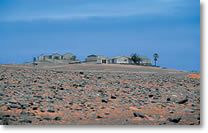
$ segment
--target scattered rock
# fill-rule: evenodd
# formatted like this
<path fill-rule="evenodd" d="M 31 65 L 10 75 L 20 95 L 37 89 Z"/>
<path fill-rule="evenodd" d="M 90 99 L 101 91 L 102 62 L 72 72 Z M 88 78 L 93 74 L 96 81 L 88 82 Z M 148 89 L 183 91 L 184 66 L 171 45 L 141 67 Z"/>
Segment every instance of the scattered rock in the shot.
<path fill-rule="evenodd" d="M 102 118 L 104 118 L 98 115 L 97 117 L 98 119 Z"/>
<path fill-rule="evenodd" d="M 195 111 L 192 109 L 186 108 L 184 109 L 183 110 L 183 111 L 188 112 L 194 113 Z"/>
<path fill-rule="evenodd" d="M 174 117 L 168 118 L 169 121 L 174 123 L 178 123 L 181 119 L 181 116 L 176 116 Z"/>
<path fill-rule="evenodd" d="M 53 113 L 57 111 L 54 109 L 48 109 L 48 113 L 49 112 Z"/>
<path fill-rule="evenodd" d="M 63 118 L 59 117 L 55 117 L 54 120 L 61 120 Z"/>
<path fill-rule="evenodd" d="M 18 105 L 16 104 L 10 104 L 9 107 L 12 108 L 18 108 Z"/>
<path fill-rule="evenodd" d="M 116 99 L 116 96 L 115 95 L 111 95 L 111 99 Z"/>
<path fill-rule="evenodd" d="M 27 119 L 23 119 L 25 120 L 22 120 L 19 122 L 24 123 L 32 123 L 32 121 Z"/>
<path fill-rule="evenodd" d="M 108 101 L 109 100 L 105 99 L 100 100 L 105 103 L 108 103 Z"/>
<path fill-rule="evenodd" d="M 33 110 L 37 110 L 39 108 L 36 106 L 32 106 L 32 107 Z"/>
<path fill-rule="evenodd" d="M 182 104 L 183 104 L 187 102 L 188 101 L 187 97 L 186 99 L 180 100 L 177 102 L 175 103 Z"/>
<path fill-rule="evenodd" d="M 80 72 L 80 74 L 84 74 L 84 72 Z"/>
<path fill-rule="evenodd" d="M 145 116 L 143 113 L 136 111 L 133 112 L 134 117 L 139 117 L 144 118 Z"/>

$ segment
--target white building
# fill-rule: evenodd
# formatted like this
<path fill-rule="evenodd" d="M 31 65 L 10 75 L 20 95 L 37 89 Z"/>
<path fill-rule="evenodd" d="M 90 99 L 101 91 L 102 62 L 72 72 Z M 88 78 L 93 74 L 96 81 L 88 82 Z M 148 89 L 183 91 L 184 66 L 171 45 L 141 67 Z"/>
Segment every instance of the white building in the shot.
<path fill-rule="evenodd" d="M 130 56 L 116 56 L 111 58 L 110 57 L 109 62 L 111 64 L 132 64 L 133 63 Z"/>
<path fill-rule="evenodd" d="M 87 58 L 85 60 L 85 62 L 93 62 L 99 64 L 108 64 L 108 57 L 107 57 L 103 55 L 91 55 L 87 56 Z"/>

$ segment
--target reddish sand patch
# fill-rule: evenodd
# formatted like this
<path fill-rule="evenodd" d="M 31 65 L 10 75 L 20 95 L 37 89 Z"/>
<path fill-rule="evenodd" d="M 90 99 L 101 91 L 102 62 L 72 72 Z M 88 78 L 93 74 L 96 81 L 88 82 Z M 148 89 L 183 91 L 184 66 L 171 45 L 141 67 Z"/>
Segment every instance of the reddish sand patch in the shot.
<path fill-rule="evenodd" d="M 188 77 L 193 78 L 200 78 L 200 74 L 189 74 Z"/>

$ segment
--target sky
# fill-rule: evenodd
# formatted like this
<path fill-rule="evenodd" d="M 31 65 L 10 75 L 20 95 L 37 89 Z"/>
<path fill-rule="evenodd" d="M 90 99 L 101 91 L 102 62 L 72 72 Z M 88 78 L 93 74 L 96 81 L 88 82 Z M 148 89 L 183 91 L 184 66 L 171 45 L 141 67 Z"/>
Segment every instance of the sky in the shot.
<path fill-rule="evenodd" d="M 68 52 L 76 55 L 79 60 L 84 60 L 88 55 L 93 54 L 104 55 L 109 57 L 121 55 L 130 55 L 133 53 L 146 56 L 153 60 L 153 54 L 158 52 L 159 56 L 157 63 L 159 66 L 183 70 L 193 70 L 200 71 L 200 0 L 0 0 L 0 63 L 21 63 L 31 61 L 36 57 L 42 54 L 49 55 L 47 54 L 58 53 L 63 54 Z"/>

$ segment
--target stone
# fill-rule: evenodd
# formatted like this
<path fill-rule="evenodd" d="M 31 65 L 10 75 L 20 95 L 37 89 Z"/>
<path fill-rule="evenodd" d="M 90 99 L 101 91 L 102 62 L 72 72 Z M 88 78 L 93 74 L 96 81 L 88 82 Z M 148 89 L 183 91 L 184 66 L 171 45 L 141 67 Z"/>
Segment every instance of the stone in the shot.
<path fill-rule="evenodd" d="M 159 102 L 157 101 L 159 100 L 154 99 L 150 102 L 155 103 Z"/>
<path fill-rule="evenodd" d="M 187 102 L 188 101 L 187 97 L 186 99 L 180 100 L 175 103 L 182 104 L 183 104 Z"/>
<path fill-rule="evenodd" d="M 18 105 L 16 104 L 10 104 L 9 107 L 12 108 L 18 108 Z"/>
<path fill-rule="evenodd" d="M 1 120 L 3 121 L 3 125 L 9 125 L 9 119 L 8 118 Z"/>
<path fill-rule="evenodd" d="M 134 117 L 139 117 L 144 118 L 145 116 L 143 113 L 136 111 L 133 112 Z"/>
<path fill-rule="evenodd" d="M 51 118 L 47 117 L 43 117 L 43 119 L 47 120 L 51 120 Z"/>
<path fill-rule="evenodd" d="M 100 118 L 98 119 L 102 118 L 104 118 L 98 115 L 97 118 Z"/>
<path fill-rule="evenodd" d="M 55 117 L 54 120 L 61 120 L 63 118 L 59 117 Z"/>
<path fill-rule="evenodd" d="M 12 121 L 17 121 L 17 118 L 13 117 L 9 119 Z"/>
<path fill-rule="evenodd" d="M 184 109 L 183 110 L 183 111 L 188 112 L 194 113 L 195 111 L 192 109 L 186 108 Z"/>
<path fill-rule="evenodd" d="M 40 108 L 40 110 L 41 112 L 45 112 L 44 108 Z"/>
<path fill-rule="evenodd" d="M 4 78 L 0 76 L 0 81 L 4 79 Z"/>
<path fill-rule="evenodd" d="M 22 110 L 20 114 L 22 115 L 26 115 L 27 114 L 23 109 L 23 112 Z"/>
<path fill-rule="evenodd" d="M 81 75 L 85 73 L 83 72 L 79 72 L 80 75 L 81 73 Z"/>
<path fill-rule="evenodd" d="M 22 109 L 25 109 L 30 106 L 27 104 L 20 104 Z"/>
<path fill-rule="evenodd" d="M 111 95 L 111 99 L 116 99 L 116 96 L 115 95 Z"/>
<path fill-rule="evenodd" d="M 27 119 L 23 119 L 25 120 L 22 120 L 19 122 L 24 123 L 32 123 L 32 121 Z"/>
<path fill-rule="evenodd" d="M 105 103 L 108 103 L 108 101 L 109 100 L 105 99 L 100 100 Z"/>
<path fill-rule="evenodd" d="M 73 101 L 71 101 L 70 100 L 69 105 L 73 105 Z"/>
<path fill-rule="evenodd" d="M 33 111 L 34 110 L 37 110 L 38 107 L 36 106 L 32 106 Z"/>
<path fill-rule="evenodd" d="M 57 111 L 54 109 L 47 109 L 49 110 L 47 111 L 52 113 Z"/>
<path fill-rule="evenodd" d="M 150 94 L 149 97 L 150 98 L 154 96 L 153 94 Z"/>
<path fill-rule="evenodd" d="M 169 121 L 174 123 L 178 123 L 181 119 L 181 116 L 176 116 L 174 117 L 168 118 Z"/>
<path fill-rule="evenodd" d="M 106 111 L 105 115 L 109 115 L 111 113 L 107 112 Z"/>

